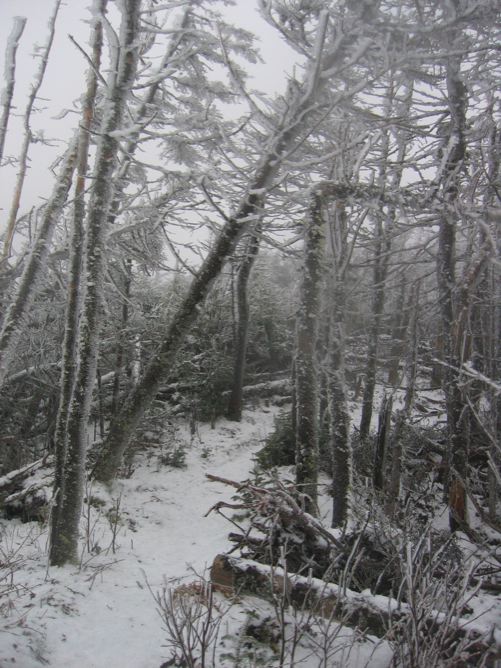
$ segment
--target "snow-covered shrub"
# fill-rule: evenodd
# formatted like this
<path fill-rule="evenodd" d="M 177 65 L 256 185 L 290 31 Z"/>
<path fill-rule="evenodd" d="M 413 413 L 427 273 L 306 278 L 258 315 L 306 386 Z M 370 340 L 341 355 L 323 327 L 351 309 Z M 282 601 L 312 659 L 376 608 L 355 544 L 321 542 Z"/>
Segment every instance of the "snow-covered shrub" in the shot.
<path fill-rule="evenodd" d="M 392 641 L 395 665 L 413 668 L 453 668 L 492 665 L 490 651 L 485 643 L 462 632 L 467 616 L 473 612 L 469 605 L 479 588 L 471 585 L 470 580 L 475 564 L 460 561 L 460 552 L 454 536 L 444 536 L 440 543 L 437 533 L 430 530 L 422 534 L 421 539 L 413 543 L 407 542 L 402 547 L 400 558 L 402 581 L 398 596 L 409 613 L 391 626 L 388 634 Z"/>

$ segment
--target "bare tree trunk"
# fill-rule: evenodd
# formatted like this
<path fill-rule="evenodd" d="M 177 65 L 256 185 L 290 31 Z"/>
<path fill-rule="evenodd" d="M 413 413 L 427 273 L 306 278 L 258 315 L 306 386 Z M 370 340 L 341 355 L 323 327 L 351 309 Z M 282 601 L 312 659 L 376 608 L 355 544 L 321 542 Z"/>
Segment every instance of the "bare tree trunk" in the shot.
<path fill-rule="evenodd" d="M 388 373 L 388 384 L 394 387 L 398 386 L 400 374 L 400 363 L 405 347 L 405 340 L 409 319 L 409 311 L 405 308 L 406 286 L 406 282 L 405 275 L 402 275 L 400 290 L 398 297 L 394 317 L 394 325 L 392 333 L 392 341 Z"/>
<path fill-rule="evenodd" d="M 406 377 L 406 388 L 403 408 L 397 412 L 395 423 L 390 439 L 391 467 L 390 479 L 386 487 L 386 511 L 389 516 L 393 515 L 398 505 L 401 489 L 401 480 L 404 457 L 405 455 L 402 440 L 403 429 L 410 416 L 414 401 L 418 366 L 418 347 L 419 295 L 419 285 L 411 295 L 407 310 L 412 312 L 410 327 L 411 331 L 411 345 L 410 360 Z"/>
<path fill-rule="evenodd" d="M 91 42 L 93 46 L 93 67 L 89 69 L 86 91 L 78 140 L 77 167 L 72 232 L 70 244 L 69 270 L 65 319 L 65 326 L 62 353 L 59 403 L 54 438 L 55 468 L 53 504 L 51 518 L 50 560 L 56 562 L 58 558 L 54 547 L 59 528 L 59 521 L 63 489 L 66 454 L 67 423 L 74 386 L 77 367 L 76 345 L 78 330 L 78 320 L 80 301 L 80 290 L 82 278 L 82 263 L 84 236 L 85 198 L 85 187 L 88 165 L 88 154 L 90 142 L 90 133 L 94 112 L 94 108 L 97 89 L 97 73 L 100 69 L 103 34 L 101 19 L 106 7 L 107 0 L 95 0 L 94 14 L 95 20 Z"/>
<path fill-rule="evenodd" d="M 332 209 L 327 209 L 329 222 L 327 247 L 331 266 L 331 274 L 328 293 L 333 301 L 330 310 L 330 322 L 328 343 L 327 370 L 328 384 L 327 388 L 329 423 L 329 448 L 332 466 L 332 487 L 331 491 L 333 502 L 332 527 L 340 527 L 346 523 L 349 506 L 349 495 L 351 479 L 351 449 L 349 435 L 350 422 L 347 405 L 347 396 L 345 374 L 345 349 L 346 345 L 345 326 L 346 304 L 346 272 L 349 266 L 350 250 L 348 244 L 348 231 L 345 201 L 336 200 Z"/>
<path fill-rule="evenodd" d="M 390 434 L 393 399 L 392 395 L 383 398 L 379 414 L 378 429 L 376 438 L 374 460 L 373 482 L 375 490 L 382 491 L 384 486 L 384 473 L 387 450 Z"/>
<path fill-rule="evenodd" d="M 464 430 L 464 403 L 459 382 L 458 374 L 461 363 L 458 355 L 455 337 L 456 325 L 454 302 L 454 294 L 456 287 L 455 264 L 456 218 L 454 205 L 459 193 L 458 185 L 459 175 L 466 153 L 465 133 L 467 94 L 460 72 L 461 59 L 452 55 L 447 63 L 447 72 L 446 79 L 450 117 L 450 130 L 443 184 L 443 213 L 440 218 L 438 242 L 437 277 L 443 339 L 445 367 L 443 377 L 443 388 L 446 399 L 448 433 L 447 454 L 447 467 L 449 471 L 448 489 L 450 521 L 451 531 L 461 527 L 467 522 L 466 509 L 466 492 L 464 486 L 467 470 L 467 440 Z"/>
<path fill-rule="evenodd" d="M 311 196 L 310 210 L 304 236 L 304 261 L 299 308 L 296 321 L 296 354 L 295 359 L 296 381 L 296 430 L 295 435 L 296 457 L 296 483 L 305 497 L 305 508 L 311 513 L 317 513 L 318 445 L 318 381 L 316 363 L 316 352 L 320 291 L 322 276 L 322 262 L 324 246 L 324 236 L 322 213 L 322 195 L 314 190 Z"/>
<path fill-rule="evenodd" d="M 129 317 L 129 302 L 132 279 L 132 260 L 128 259 L 124 262 L 123 269 L 123 292 L 121 322 L 121 326 L 118 338 L 112 394 L 111 416 L 118 414 L 121 395 L 121 379 L 124 362 L 126 355 L 126 329 Z"/>
<path fill-rule="evenodd" d="M 236 284 L 238 320 L 236 330 L 236 346 L 234 362 L 233 380 L 227 413 L 229 420 L 240 421 L 242 416 L 243 396 L 243 390 L 247 350 L 249 319 L 248 290 L 248 281 L 254 264 L 258 254 L 261 228 L 258 224 L 251 234 L 247 242 L 242 261 L 238 272 Z"/>
<path fill-rule="evenodd" d="M 62 0 L 56 0 L 54 10 L 49 22 L 49 35 L 48 40 L 41 58 L 41 62 L 37 76 L 31 90 L 24 116 L 24 137 L 19 160 L 19 169 L 13 199 L 7 221 L 6 229 L 2 254 L 3 261 L 9 258 L 22 194 L 27 168 L 29 148 L 32 142 L 32 135 L 30 123 L 33 108 L 43 81 L 48 62 L 49 57 L 55 34 L 55 26 L 57 17 Z"/>
<path fill-rule="evenodd" d="M 122 7 L 122 19 L 120 35 L 120 55 L 116 77 L 108 89 L 93 176 L 93 185 L 87 219 L 85 295 L 80 325 L 78 343 L 79 364 L 67 424 L 67 447 L 58 530 L 53 538 L 51 554 L 51 565 L 59 565 L 77 560 L 79 525 L 83 500 L 88 421 L 93 388 L 96 374 L 104 268 L 105 234 L 114 191 L 113 184 L 113 174 L 118 158 L 118 142 L 114 134 L 121 126 L 127 100 L 135 78 L 138 60 L 140 20 L 140 3 L 136 0 L 124 0 Z"/>
<path fill-rule="evenodd" d="M 19 43 L 26 24 L 26 18 L 22 17 L 14 17 L 12 30 L 9 36 L 7 46 L 5 52 L 5 69 L 4 73 L 5 87 L 2 94 L 2 98 L 1 102 L 2 110 L 0 121 L 0 166 L 3 159 L 4 148 L 15 85 L 16 54 Z"/>
<path fill-rule="evenodd" d="M 349 432 L 350 421 L 347 404 L 347 397 L 345 375 L 345 307 L 346 295 L 344 279 L 338 276 L 334 290 L 334 310 L 331 325 L 330 350 L 330 360 L 329 369 L 330 373 L 329 392 L 331 422 L 330 427 L 330 448 L 332 455 L 332 496 L 333 502 L 332 527 L 340 527 L 346 523 L 349 505 L 349 494 L 351 478 L 351 452 Z"/>

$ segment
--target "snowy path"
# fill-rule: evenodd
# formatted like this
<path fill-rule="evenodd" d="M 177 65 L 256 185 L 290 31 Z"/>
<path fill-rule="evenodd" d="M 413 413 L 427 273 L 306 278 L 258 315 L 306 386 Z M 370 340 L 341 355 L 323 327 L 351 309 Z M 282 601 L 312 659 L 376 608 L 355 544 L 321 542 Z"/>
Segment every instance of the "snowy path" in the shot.
<path fill-rule="evenodd" d="M 100 552 L 80 573 L 74 568 L 52 569 L 46 575 L 46 559 L 42 551 L 46 536 L 33 543 L 31 554 L 24 567 L 15 577 L 31 590 L 14 599 L 12 610 L 0 629 L 0 668 L 13 665 L 31 668 L 47 665 L 59 668 L 158 668 L 169 653 L 161 647 L 165 637 L 148 585 L 157 592 L 164 581 L 189 574 L 189 565 L 201 573 L 218 552 L 227 549 L 229 524 L 215 514 L 203 516 L 216 501 L 232 496 L 229 489 L 206 480 L 204 474 L 209 472 L 239 480 L 248 477 L 253 454 L 272 427 L 275 410 L 256 414 L 247 411 L 241 424 L 220 422 L 215 430 L 201 425 L 199 436 L 188 453 L 186 470 L 158 467 L 156 457 L 136 470 L 131 479 L 118 482 L 110 497 L 117 498 L 122 490 L 119 531 L 116 554 Z M 107 521 L 102 516 L 92 532 L 92 541 L 100 543 L 103 550 L 111 543 L 111 531 Z M 25 526 L 18 528 L 17 542 L 21 540 Z M 115 561 L 110 567 L 102 567 Z"/>

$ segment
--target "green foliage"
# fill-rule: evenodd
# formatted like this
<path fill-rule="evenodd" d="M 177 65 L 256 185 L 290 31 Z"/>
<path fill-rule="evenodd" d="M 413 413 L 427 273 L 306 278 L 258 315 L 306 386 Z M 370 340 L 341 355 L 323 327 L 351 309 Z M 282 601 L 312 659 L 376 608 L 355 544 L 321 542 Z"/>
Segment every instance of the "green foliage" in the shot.
<path fill-rule="evenodd" d="M 276 466 L 287 466 L 294 465 L 295 461 L 294 432 L 293 433 L 290 409 L 280 413 L 275 419 L 274 428 L 267 440 L 265 446 L 256 454 L 256 461 L 263 469 L 268 470 Z"/>

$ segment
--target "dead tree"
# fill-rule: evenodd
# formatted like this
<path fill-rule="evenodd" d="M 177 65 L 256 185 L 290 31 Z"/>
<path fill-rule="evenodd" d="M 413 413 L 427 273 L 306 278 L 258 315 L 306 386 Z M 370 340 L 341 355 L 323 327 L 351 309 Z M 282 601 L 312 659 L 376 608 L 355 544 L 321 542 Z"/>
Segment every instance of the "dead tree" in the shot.
<path fill-rule="evenodd" d="M 12 359 L 17 341 L 16 336 L 19 332 L 23 324 L 23 318 L 29 310 L 38 287 L 38 281 L 42 272 L 45 268 L 53 233 L 67 199 L 71 185 L 76 161 L 76 141 L 73 139 L 62 161 L 58 178 L 51 195 L 44 209 L 41 223 L 35 240 L 12 299 L 7 309 L 0 333 L 0 386 L 5 381 Z"/>

